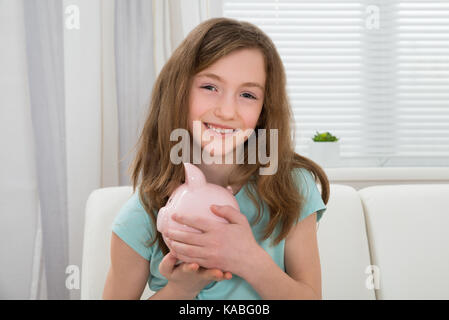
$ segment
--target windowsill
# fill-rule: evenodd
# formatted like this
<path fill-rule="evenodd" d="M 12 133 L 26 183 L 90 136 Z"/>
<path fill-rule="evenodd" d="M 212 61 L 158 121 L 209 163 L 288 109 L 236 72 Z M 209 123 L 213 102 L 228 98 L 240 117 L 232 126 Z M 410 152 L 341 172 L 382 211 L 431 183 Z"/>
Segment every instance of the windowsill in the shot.
<path fill-rule="evenodd" d="M 374 181 L 397 180 L 405 181 L 409 180 L 442 181 L 449 181 L 449 167 L 365 167 L 367 168 L 359 167 L 353 168 L 323 168 L 331 181 Z"/>

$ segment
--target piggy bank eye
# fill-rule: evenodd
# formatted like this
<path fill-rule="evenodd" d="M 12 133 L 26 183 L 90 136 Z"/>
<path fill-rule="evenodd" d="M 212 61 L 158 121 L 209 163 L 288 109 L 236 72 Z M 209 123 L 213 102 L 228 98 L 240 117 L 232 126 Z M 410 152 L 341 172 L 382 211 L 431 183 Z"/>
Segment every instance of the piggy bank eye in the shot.
<path fill-rule="evenodd" d="M 172 198 L 171 197 L 168 201 L 168 205 L 169 204 L 172 202 Z"/>

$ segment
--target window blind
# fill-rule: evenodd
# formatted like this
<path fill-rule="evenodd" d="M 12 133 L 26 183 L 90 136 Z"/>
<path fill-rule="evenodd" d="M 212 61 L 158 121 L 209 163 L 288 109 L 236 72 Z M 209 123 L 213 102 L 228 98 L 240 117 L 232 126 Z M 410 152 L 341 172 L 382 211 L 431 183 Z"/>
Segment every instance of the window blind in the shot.
<path fill-rule="evenodd" d="M 295 148 L 298 153 L 308 155 L 309 144 L 316 131 L 329 131 L 340 139 L 341 166 L 449 166 L 449 1 L 343 0 L 270 0 L 223 0 L 223 16 L 250 22 L 258 26 L 269 35 L 275 44 L 283 61 L 287 75 L 287 89 L 295 118 Z"/>

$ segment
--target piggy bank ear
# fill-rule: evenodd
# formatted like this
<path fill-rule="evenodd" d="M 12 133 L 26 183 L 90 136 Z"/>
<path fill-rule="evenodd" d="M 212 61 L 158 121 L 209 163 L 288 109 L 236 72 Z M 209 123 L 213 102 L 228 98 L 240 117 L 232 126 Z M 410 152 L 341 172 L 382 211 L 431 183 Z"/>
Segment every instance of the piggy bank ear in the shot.
<path fill-rule="evenodd" d="M 191 187 L 197 187 L 205 185 L 207 183 L 204 175 L 201 170 L 194 165 L 189 163 L 182 163 L 184 164 L 185 174 L 185 183 Z"/>
<path fill-rule="evenodd" d="M 234 193 L 232 187 L 228 185 L 226 188 L 233 196 Z"/>

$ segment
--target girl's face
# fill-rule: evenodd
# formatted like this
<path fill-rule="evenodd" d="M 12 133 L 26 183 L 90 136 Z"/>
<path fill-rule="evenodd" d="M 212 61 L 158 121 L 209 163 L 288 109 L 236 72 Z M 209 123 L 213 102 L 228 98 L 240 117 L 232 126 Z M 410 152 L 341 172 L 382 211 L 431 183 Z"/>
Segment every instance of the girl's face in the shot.
<path fill-rule="evenodd" d="M 266 79 L 264 58 L 262 53 L 257 49 L 240 49 L 223 57 L 208 68 L 203 70 L 194 76 L 190 90 L 189 113 L 188 117 L 190 134 L 194 134 L 194 121 L 199 121 L 202 136 L 193 135 L 194 141 L 209 152 L 211 156 L 226 154 L 245 142 L 255 128 L 263 106 Z M 225 140 L 232 143 L 224 143 Z"/>

